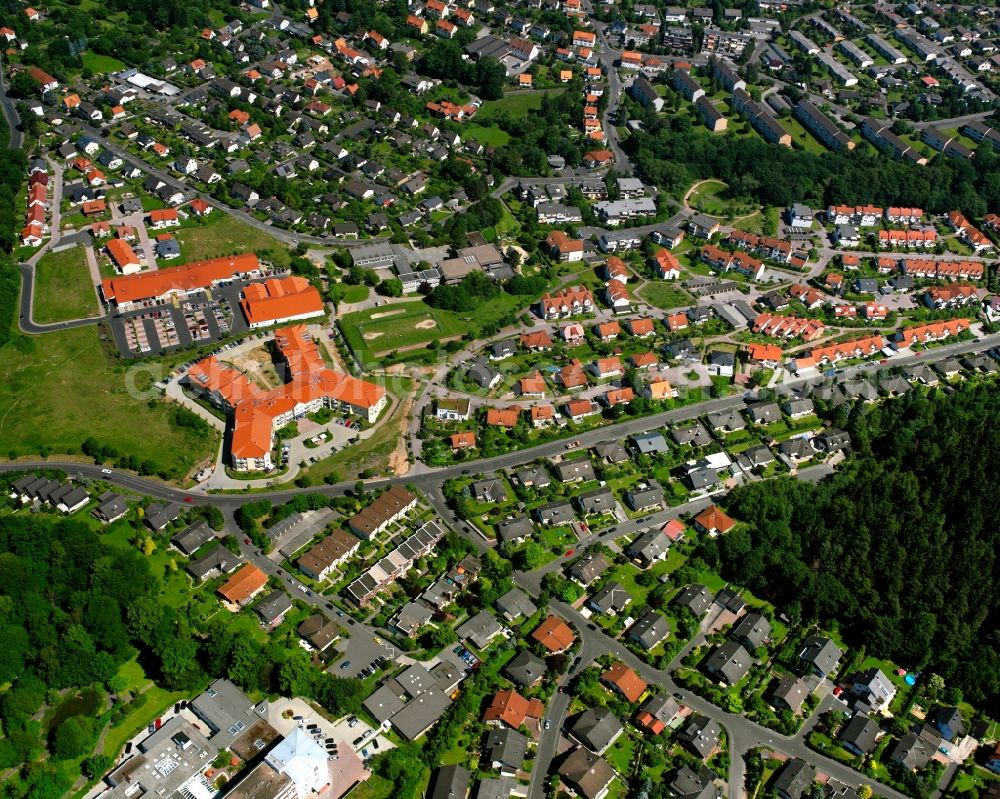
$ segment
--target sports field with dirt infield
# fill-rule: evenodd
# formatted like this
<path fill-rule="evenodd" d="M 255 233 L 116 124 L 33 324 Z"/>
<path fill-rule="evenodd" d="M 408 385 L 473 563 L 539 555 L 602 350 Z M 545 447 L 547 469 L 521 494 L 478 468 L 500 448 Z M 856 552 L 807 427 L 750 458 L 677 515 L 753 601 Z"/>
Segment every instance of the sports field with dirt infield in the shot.
<path fill-rule="evenodd" d="M 363 354 L 373 357 L 378 357 L 394 351 L 409 349 L 423 345 L 435 340 L 442 340 L 461 335 L 465 332 L 464 324 L 453 314 L 432 309 L 421 300 L 392 304 L 345 315 L 340 321 L 341 328 L 348 343 L 359 357 Z"/>

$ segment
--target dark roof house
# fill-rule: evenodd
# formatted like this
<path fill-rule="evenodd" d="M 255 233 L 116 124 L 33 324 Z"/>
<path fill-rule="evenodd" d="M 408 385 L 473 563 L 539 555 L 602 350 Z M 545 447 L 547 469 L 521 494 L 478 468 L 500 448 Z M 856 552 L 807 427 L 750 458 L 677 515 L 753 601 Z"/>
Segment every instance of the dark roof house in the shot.
<path fill-rule="evenodd" d="M 798 758 L 788 761 L 774 782 L 774 788 L 782 799 L 802 799 L 816 778 L 816 769 L 810 764 Z"/>
<path fill-rule="evenodd" d="M 676 738 L 697 756 L 704 760 L 711 756 L 720 743 L 721 726 L 714 720 L 700 714 L 693 714 Z"/>
<path fill-rule="evenodd" d="M 713 675 L 731 685 L 735 684 L 745 677 L 754 661 L 750 655 L 742 645 L 734 641 L 727 641 L 717 647 L 705 661 L 705 668 L 708 673 Z"/>
<path fill-rule="evenodd" d="M 837 667 L 842 653 L 838 646 L 828 637 L 816 635 L 811 635 L 803 642 L 803 646 L 798 655 L 800 662 L 818 676 L 824 677 L 832 673 Z"/>
<path fill-rule="evenodd" d="M 624 729 L 621 723 L 611 710 L 604 706 L 590 707 L 575 717 L 568 725 L 569 731 L 573 738 L 597 754 L 603 754 L 622 733 Z"/>

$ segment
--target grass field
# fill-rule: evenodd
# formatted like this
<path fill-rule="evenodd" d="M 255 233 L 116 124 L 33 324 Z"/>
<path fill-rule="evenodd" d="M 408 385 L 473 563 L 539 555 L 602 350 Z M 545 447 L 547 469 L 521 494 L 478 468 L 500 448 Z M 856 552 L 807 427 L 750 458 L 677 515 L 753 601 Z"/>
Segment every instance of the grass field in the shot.
<path fill-rule="evenodd" d="M 343 302 L 348 303 L 358 303 L 367 299 L 369 295 L 369 287 L 363 284 L 353 285 L 348 285 L 344 284 L 344 295 Z"/>
<path fill-rule="evenodd" d="M 729 185 L 720 180 L 704 180 L 690 195 L 688 199 L 689 205 L 705 213 L 720 216 L 726 213 L 728 209 L 728 204 L 723 196 Z"/>
<path fill-rule="evenodd" d="M 475 118 L 479 121 L 488 120 L 494 115 L 502 111 L 506 112 L 513 116 L 524 116 L 531 112 L 541 108 L 542 98 L 546 92 L 540 91 L 536 92 L 526 92 L 515 94 L 510 94 L 501 99 L 484 102 Z"/>
<path fill-rule="evenodd" d="M 207 217 L 205 224 L 177 230 L 175 235 L 181 246 L 182 254 L 181 263 L 247 252 L 256 252 L 269 251 L 272 259 L 277 265 L 286 266 L 290 257 L 286 246 L 269 235 L 226 214 L 216 212 Z"/>
<path fill-rule="evenodd" d="M 351 799 L 388 799 L 394 794 L 394 785 L 388 780 L 380 776 L 373 774 L 369 779 L 357 786 L 349 795 Z"/>
<path fill-rule="evenodd" d="M 475 139 L 485 146 L 502 146 L 507 144 L 511 138 L 508 133 L 495 126 L 468 125 L 464 130 L 467 138 Z"/>
<path fill-rule="evenodd" d="M 56 253 L 48 253 L 40 259 L 36 267 L 35 291 L 33 301 L 33 319 L 39 323 L 56 322 L 97 315 L 99 310 L 94 289 L 82 247 L 73 247 Z"/>
<path fill-rule="evenodd" d="M 347 314 L 340 321 L 348 342 L 356 352 L 380 353 L 427 343 L 437 339 L 460 335 L 465 332 L 465 328 L 453 315 L 440 312 L 420 300 Z"/>
<path fill-rule="evenodd" d="M 825 153 L 827 150 L 826 146 L 821 142 L 796 119 L 789 117 L 780 120 L 780 124 L 782 124 L 791 135 L 793 143 L 797 143 L 802 146 L 805 151 L 817 154 Z"/>
<path fill-rule="evenodd" d="M 84 68 L 90 69 L 95 74 L 100 74 L 120 71 L 126 68 L 126 64 L 112 57 L 87 51 L 82 58 Z"/>
<path fill-rule="evenodd" d="M 145 368 L 136 374 L 114 364 L 103 352 L 94 327 L 85 327 L 30 337 L 17 335 L 0 352 L 0 384 L 5 387 L 0 399 L 0 455 L 17 457 L 47 453 L 78 454 L 82 441 L 89 436 L 140 459 L 149 459 L 170 473 L 183 477 L 195 464 L 216 451 L 217 439 L 177 428 L 171 422 L 168 406 L 155 395 L 147 396 L 153 377 Z"/>
<path fill-rule="evenodd" d="M 495 226 L 485 229 L 483 232 L 484 237 L 489 241 L 494 241 L 498 238 L 503 237 L 508 237 L 520 230 L 520 224 L 513 216 L 505 204 L 503 206 L 503 215 L 500 221 Z"/>
<path fill-rule="evenodd" d="M 688 204 L 697 210 L 712 216 L 723 218 L 731 218 L 753 213 L 756 209 L 751 205 L 743 201 L 729 197 L 729 186 L 721 180 L 710 179 L 703 182 L 689 197 Z"/>
<path fill-rule="evenodd" d="M 667 281 L 646 282 L 639 290 L 637 295 L 655 307 L 666 310 L 692 303 L 692 297 L 686 291 Z"/>

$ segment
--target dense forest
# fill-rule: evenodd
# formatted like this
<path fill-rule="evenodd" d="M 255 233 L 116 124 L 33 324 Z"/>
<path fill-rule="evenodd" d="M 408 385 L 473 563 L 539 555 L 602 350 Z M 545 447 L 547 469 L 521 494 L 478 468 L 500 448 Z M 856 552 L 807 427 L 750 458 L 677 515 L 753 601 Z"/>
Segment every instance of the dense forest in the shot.
<path fill-rule="evenodd" d="M 646 181 L 678 197 L 697 179 L 720 178 L 729 183 L 735 196 L 752 198 L 763 204 L 785 207 L 796 201 L 823 208 L 832 203 L 918 206 L 937 214 L 958 208 L 975 218 L 1000 208 L 1000 159 L 990 146 L 978 148 L 974 160 L 936 158 L 924 168 L 897 161 L 864 145 L 855 152 L 817 154 L 769 144 L 754 136 L 713 137 L 691 127 L 687 121 L 648 114 L 644 116 L 645 130 L 634 134 L 625 142 Z"/>
<path fill-rule="evenodd" d="M 953 691 L 976 703 L 1000 701 L 1000 563 L 998 559 L 1000 496 L 995 483 L 1000 456 L 1000 394 L 993 385 L 967 385 L 950 394 L 942 391 L 919 392 L 872 407 L 857 406 L 835 421 L 850 431 L 856 453 L 829 479 L 817 485 L 789 478 L 744 486 L 731 494 L 729 512 L 748 523 L 718 542 L 702 547 L 707 561 L 720 559 L 723 575 L 775 601 L 793 619 L 838 620 L 849 641 L 911 670 L 930 670 L 942 676 Z"/>
<path fill-rule="evenodd" d="M 11 685 L 0 700 L 4 737 L 0 738 L 0 768 L 29 764 L 17 780 L 8 781 L 8 793 L 30 797 L 59 796 L 67 787 L 67 773 L 42 762 L 46 753 L 53 762 L 70 760 L 89 753 L 98 733 L 94 712 L 105 704 L 104 694 L 121 687 L 116 676 L 122 664 L 136 654 L 126 609 L 152 597 L 158 587 L 144 558 L 136 550 L 107 548 L 86 524 L 40 516 L 0 517 L 0 607 L 4 608 L 0 625 L 0 683 Z M 77 695 L 92 711 L 86 715 L 70 714 L 57 722 L 39 711 Z"/>
<path fill-rule="evenodd" d="M 147 554 L 165 545 L 172 531 L 151 539 L 139 518 L 129 522 L 142 537 L 141 549 L 105 544 L 86 522 L 41 513 L 0 516 L 0 684 L 9 686 L 0 697 L 0 769 L 21 768 L 16 778 L 8 780 L 0 794 L 5 799 L 54 799 L 66 791 L 77 773 L 94 777 L 108 768 L 115 752 L 92 754 L 101 729 L 151 714 L 143 694 L 130 692 L 122 667 L 134 658 L 159 687 L 192 695 L 215 677 L 227 677 L 254 695 L 278 693 L 310 697 L 337 714 L 360 711 L 361 692 L 357 680 L 338 678 L 312 665 L 309 655 L 293 643 L 294 631 L 260 640 L 247 628 L 234 628 L 228 614 L 205 613 L 215 600 L 193 594 L 180 608 L 164 601 L 161 580 L 151 569 Z M 209 511 L 204 517 L 221 525 Z"/>

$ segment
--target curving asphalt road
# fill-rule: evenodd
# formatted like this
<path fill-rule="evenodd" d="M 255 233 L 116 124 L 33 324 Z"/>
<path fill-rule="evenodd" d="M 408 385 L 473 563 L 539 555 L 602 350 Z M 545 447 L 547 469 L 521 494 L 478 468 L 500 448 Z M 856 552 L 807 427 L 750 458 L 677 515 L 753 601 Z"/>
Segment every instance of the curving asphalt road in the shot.
<path fill-rule="evenodd" d="M 319 493 L 330 496 L 342 495 L 354 487 L 354 481 L 304 488 L 285 488 L 267 492 L 222 494 L 207 494 L 183 490 L 159 481 L 115 469 L 110 476 L 102 474 L 101 466 L 79 462 L 51 460 L 43 461 L 0 463 L 0 472 L 5 472 L 46 468 L 57 468 L 110 482 L 161 499 L 180 502 L 189 497 L 224 508 L 235 508 L 252 498 L 267 498 L 279 504 L 303 493 Z M 505 454 L 442 468 L 429 468 L 422 473 L 364 481 L 367 489 L 375 489 L 395 484 L 412 484 L 425 492 L 432 492 L 448 479 L 470 473 L 483 474 L 506 470 L 540 458 L 553 456 L 566 451 L 568 441 L 561 439 Z M 745 407 L 746 401 L 740 394 L 727 397 L 712 399 L 644 417 L 634 418 L 581 433 L 574 439 L 582 449 L 603 442 L 621 440 L 634 433 L 643 432 L 665 425 L 697 418 L 709 413 Z M 946 344 L 929 351 L 927 357 L 917 354 L 894 357 L 891 366 L 929 364 L 944 358 L 973 353 L 980 353 L 1000 346 L 1000 332 L 969 341 Z M 881 363 L 869 362 L 843 370 L 844 377 L 872 373 L 884 367 Z M 817 376 L 787 381 L 782 385 L 787 389 L 815 383 L 823 378 Z"/>
<path fill-rule="evenodd" d="M 868 783 L 885 799 L 908 799 L 900 792 L 806 747 L 804 739 L 811 721 L 795 736 L 782 736 L 741 716 L 729 713 L 701 698 L 683 690 L 673 681 L 670 668 L 686 653 L 684 649 L 666 670 L 654 669 L 614 639 L 605 634 L 569 605 L 553 600 L 549 606 L 579 630 L 582 644 L 580 668 L 602 654 L 611 652 L 647 680 L 677 695 L 690 708 L 718 721 L 727 731 L 729 750 L 728 799 L 744 799 L 745 754 L 758 747 L 788 756 L 805 759 L 829 776 L 855 788 Z M 282 502 L 297 494 L 314 491 L 328 495 L 340 495 L 352 489 L 353 483 L 302 489 L 289 489 L 257 494 L 196 495 L 157 481 L 113 469 L 109 475 L 98 465 L 53 461 L 0 464 L 0 473 L 51 467 L 106 481 L 127 489 L 169 501 L 214 505 L 222 510 L 230 529 L 234 529 L 233 512 L 251 496 Z M 588 447 L 601 441 L 618 440 L 631 433 L 725 409 L 742 407 L 743 397 L 726 397 L 594 430 L 578 435 L 579 446 Z M 482 537 L 474 533 L 447 506 L 439 489 L 443 481 L 469 470 L 451 467 L 416 475 L 369 481 L 369 489 L 392 483 L 411 483 L 424 493 L 434 510 L 482 551 L 489 545 Z M 565 451 L 565 443 L 555 442 L 474 463 L 477 473 L 507 469 L 540 457 Z M 956 355 L 981 352 L 1000 345 L 1000 333 L 969 342 L 956 342 L 933 350 L 933 359 L 915 355 L 892 359 L 895 365 L 922 363 Z M 545 777 L 556 754 L 559 735 L 542 735 L 536 755 L 530 794 L 531 799 L 543 799 Z M 299 584 L 241 538 L 244 555 L 297 590 Z M 546 720 L 558 730 L 562 725 L 568 705 L 568 697 L 558 692 L 546 712 Z M 516 573 L 515 582 L 529 593 L 537 596 L 545 569 L 530 573 Z M 325 598 L 306 595 L 306 602 L 336 621 L 335 608 L 327 607 Z M 828 467 L 799 473 L 800 479 L 819 479 L 828 471 Z M 864 373 L 878 369 L 880 365 L 872 363 L 850 369 L 847 373 Z M 358 623 L 354 632 L 376 636 L 377 631 Z M 679 514 L 705 501 L 701 500 L 666 512 Z M 827 696 L 821 709 L 836 701 Z M 803 384 L 807 380 L 795 380 L 790 385 Z"/>
<path fill-rule="evenodd" d="M 616 640 L 604 634 L 600 628 L 590 630 L 590 621 L 572 607 L 553 599 L 549 605 L 561 616 L 576 627 L 584 644 L 597 649 L 600 654 L 610 653 L 628 665 L 648 682 L 662 686 L 669 692 L 679 696 L 682 702 L 693 710 L 719 722 L 727 731 L 730 759 L 729 786 L 729 799 L 741 799 L 744 795 L 744 769 L 743 756 L 751 750 L 760 747 L 789 756 L 806 760 L 828 775 L 855 788 L 863 784 L 871 785 L 877 794 L 888 799 L 909 799 L 904 794 L 830 758 L 824 756 L 807 747 L 801 732 L 794 736 L 783 736 L 741 716 L 727 712 L 704 699 L 681 688 L 673 681 L 670 671 L 654 669 Z M 536 759 L 535 768 L 540 766 Z"/>
<path fill-rule="evenodd" d="M 33 307 L 35 268 L 29 264 L 21 263 L 19 265 L 21 276 L 21 286 L 19 328 L 24 332 L 31 334 L 41 334 L 54 331 L 96 325 L 106 317 L 99 316 L 46 324 L 41 324 L 33 322 Z"/>
<path fill-rule="evenodd" d="M 9 149 L 19 149 L 23 146 L 24 140 L 23 133 L 20 128 L 20 118 L 14 102 L 7 93 L 2 69 L 0 69 L 0 107 L 9 127 L 10 133 Z"/>

